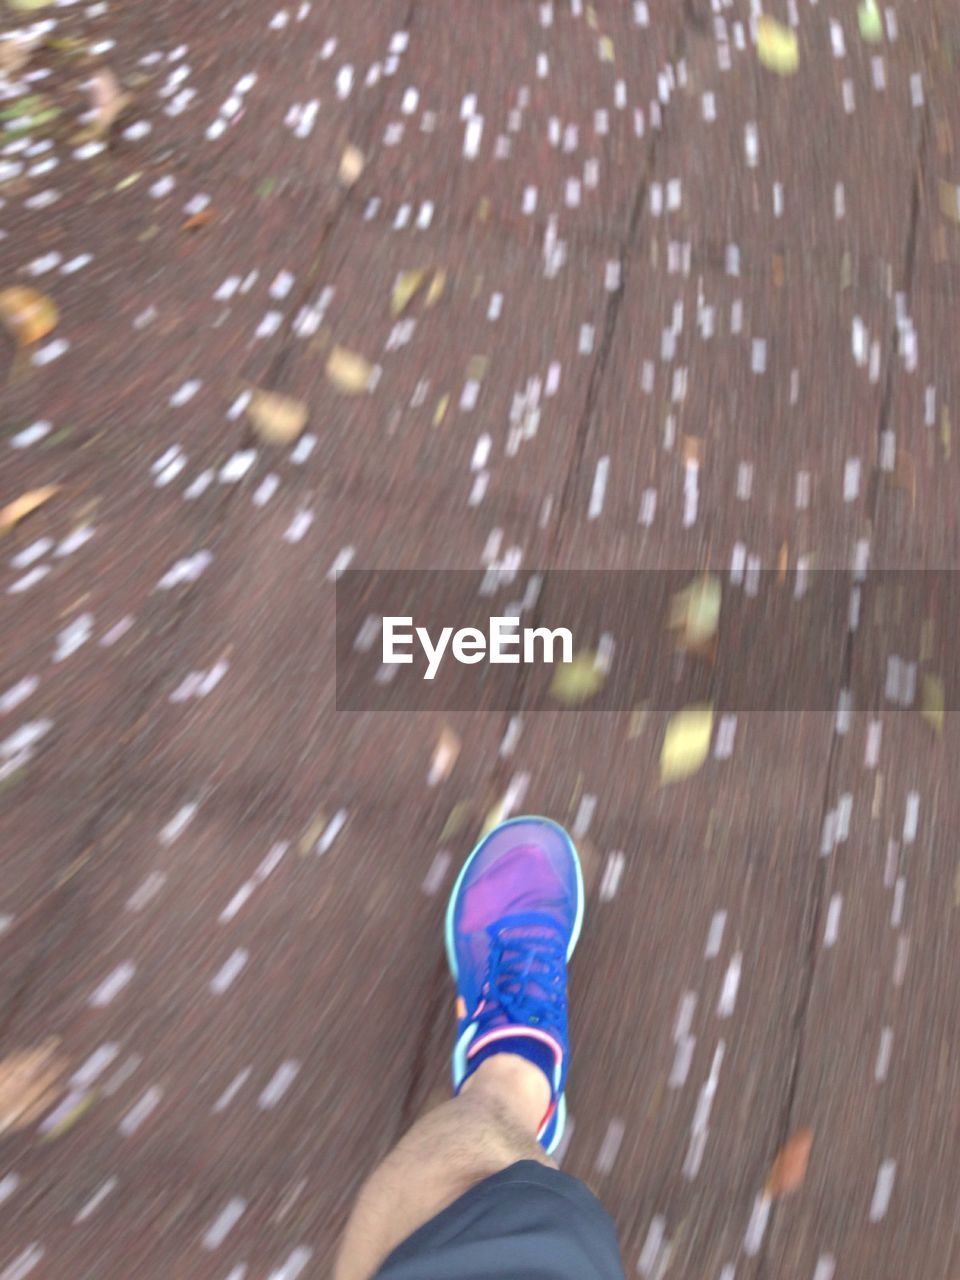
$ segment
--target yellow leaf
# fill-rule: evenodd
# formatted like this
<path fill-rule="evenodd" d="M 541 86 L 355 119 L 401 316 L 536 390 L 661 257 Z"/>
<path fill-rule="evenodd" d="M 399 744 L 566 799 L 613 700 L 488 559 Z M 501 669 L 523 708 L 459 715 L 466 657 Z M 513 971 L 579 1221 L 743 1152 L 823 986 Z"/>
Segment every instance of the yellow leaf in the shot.
<path fill-rule="evenodd" d="M 881 16 L 875 0 L 863 0 L 858 9 L 858 23 L 861 36 L 864 41 L 870 43 L 880 43 L 883 38 L 883 28 Z"/>
<path fill-rule="evenodd" d="M 814 1134 L 811 1129 L 805 1128 L 797 1131 L 784 1146 L 774 1160 L 767 1180 L 766 1191 L 769 1196 L 778 1197 L 796 1190 L 802 1183 L 805 1177 Z"/>
<path fill-rule="evenodd" d="M 706 644 L 716 633 L 720 612 L 722 591 L 719 579 L 713 575 L 706 574 L 675 595 L 671 600 L 669 624 L 670 628 L 681 631 L 681 641 L 685 647 L 698 648 Z"/>
<path fill-rule="evenodd" d="M 438 402 L 434 412 L 432 426 L 438 427 L 446 413 L 450 399 L 449 393 L 442 396 Z"/>
<path fill-rule="evenodd" d="M 0 534 L 6 533 L 22 520 L 50 499 L 60 488 L 56 485 L 51 485 L 29 491 L 0 509 Z"/>
<path fill-rule="evenodd" d="M 660 775 L 663 782 L 679 780 L 697 771 L 702 765 L 708 754 L 713 724 L 713 708 L 707 704 L 688 707 L 675 714 L 668 722 L 660 757 Z"/>
<path fill-rule="evenodd" d="M 306 856 L 316 845 L 327 825 L 327 818 L 321 810 L 314 818 L 307 827 L 298 844 L 298 849 L 301 856 Z"/>
<path fill-rule="evenodd" d="M 20 286 L 14 286 L 0 291 L 0 319 L 5 324 L 18 345 L 27 346 L 45 337 L 58 324 L 59 316 L 56 304 L 47 296 L 31 288 Z"/>
<path fill-rule="evenodd" d="M 794 31 L 767 15 L 761 15 L 758 22 L 757 35 L 758 58 L 763 65 L 781 76 L 796 73 L 799 63 L 799 54 L 797 38 Z"/>
<path fill-rule="evenodd" d="M 360 394 L 368 390 L 374 377 L 374 367 L 363 356 L 339 346 L 335 346 L 328 357 L 326 372 L 328 378 L 338 390 L 345 394 Z"/>
<path fill-rule="evenodd" d="M 601 62 L 614 62 L 614 46 L 612 40 L 607 36 L 601 36 L 599 42 L 599 54 Z"/>
<path fill-rule="evenodd" d="M 44 1136 L 45 1142 L 58 1139 L 71 1129 L 86 1113 L 96 1100 L 97 1096 L 95 1091 L 82 1096 L 74 1106 L 58 1120 L 56 1124 Z"/>
<path fill-rule="evenodd" d="M 478 839 L 482 839 L 503 821 L 506 815 L 506 804 L 507 796 L 503 795 L 495 802 L 488 812 L 482 824 Z"/>
<path fill-rule="evenodd" d="M 439 301 L 444 291 L 446 280 L 446 272 L 442 269 L 437 269 L 432 278 L 424 302 L 425 307 L 429 308 Z"/>
<path fill-rule="evenodd" d="M 463 826 L 470 806 L 468 801 L 460 801 L 452 809 L 438 838 L 441 843 L 457 835 Z"/>
<path fill-rule="evenodd" d="M 338 177 L 342 185 L 350 187 L 360 178 L 365 165 L 365 159 L 362 152 L 354 145 L 348 144 L 344 150 L 340 161 Z"/>
<path fill-rule="evenodd" d="M 944 726 L 945 698 L 943 680 L 938 676 L 926 674 L 922 678 L 921 693 L 921 712 L 924 719 L 930 724 L 937 736 L 942 736 Z"/>
<path fill-rule="evenodd" d="M 595 695 L 605 682 L 605 675 L 598 666 L 596 652 L 584 651 L 573 657 L 571 663 L 563 663 L 557 668 L 552 680 L 549 691 L 551 697 L 567 705 L 575 705 L 586 701 Z"/>
<path fill-rule="evenodd" d="M 391 313 L 395 318 L 402 313 L 422 286 L 426 276 L 426 268 L 417 268 L 399 274 L 394 284 L 391 299 Z"/>
<path fill-rule="evenodd" d="M 256 389 L 247 407 L 247 414 L 258 437 L 269 444 L 286 444 L 295 441 L 301 433 L 307 421 L 308 413 L 306 405 L 295 399 L 276 393 Z"/>
<path fill-rule="evenodd" d="M 34 11 L 48 6 L 53 0 L 7 0 L 8 6 L 16 11 Z"/>

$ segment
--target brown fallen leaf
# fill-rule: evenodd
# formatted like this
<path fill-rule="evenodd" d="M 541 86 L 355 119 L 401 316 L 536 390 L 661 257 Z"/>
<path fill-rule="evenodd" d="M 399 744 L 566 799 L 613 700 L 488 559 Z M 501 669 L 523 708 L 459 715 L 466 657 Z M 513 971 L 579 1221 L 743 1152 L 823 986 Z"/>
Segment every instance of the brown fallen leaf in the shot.
<path fill-rule="evenodd" d="M 27 65 L 33 52 L 44 42 L 44 31 L 30 32 L 16 32 L 0 42 L 0 74 L 9 79 L 15 78 Z"/>
<path fill-rule="evenodd" d="M 813 1139 L 813 1131 L 809 1128 L 804 1128 L 797 1131 L 787 1142 L 773 1161 L 766 1185 L 766 1193 L 773 1198 L 785 1195 L 799 1188 L 805 1177 Z"/>
<path fill-rule="evenodd" d="M 0 535 L 10 531 L 17 524 L 50 499 L 60 488 L 56 485 L 51 485 L 28 491 L 8 504 L 0 510 Z"/>
<path fill-rule="evenodd" d="M 677 640 L 678 647 L 696 653 L 708 648 L 717 631 L 722 597 L 721 581 L 714 575 L 704 574 L 671 598 L 667 626 L 678 633 Z"/>
<path fill-rule="evenodd" d="M 52 1038 L 36 1048 L 12 1054 L 0 1061 L 0 1134 L 24 1128 L 38 1118 L 51 1104 L 55 1095 L 57 1082 L 64 1068 L 64 1061 L 55 1053 L 58 1041 Z"/>
<path fill-rule="evenodd" d="M 207 208 L 196 213 L 187 218 L 181 225 L 181 230 L 186 231 L 196 231 L 208 226 L 215 221 L 216 215 L 213 209 Z"/>
<path fill-rule="evenodd" d="M 102 68 L 94 74 L 89 85 L 94 116 L 91 128 L 95 137 L 103 137 L 108 134 L 114 122 L 132 101 L 131 97 L 122 90 L 114 74 L 107 68 Z"/>
<path fill-rule="evenodd" d="M 59 319 L 58 308 L 52 299 L 36 290 L 23 286 L 13 286 L 0 291 L 0 320 L 7 328 L 19 346 L 26 346 L 40 340 L 55 328 Z"/>
<path fill-rule="evenodd" d="M 308 407 L 302 402 L 287 396 L 257 389 L 253 393 L 246 411 L 257 436 L 268 444 L 289 444 L 296 440 L 302 432 L 308 417 Z"/>
<path fill-rule="evenodd" d="M 701 465 L 703 461 L 703 447 L 704 443 L 702 438 L 683 434 L 681 444 L 681 449 L 684 465 Z"/>
<path fill-rule="evenodd" d="M 915 507 L 916 501 L 916 468 L 911 455 L 903 449 L 897 449 L 895 469 L 891 477 L 894 484 L 905 491 L 909 495 L 911 508 Z"/>
<path fill-rule="evenodd" d="M 344 150 L 340 162 L 338 174 L 339 180 L 343 186 L 350 187 L 358 180 L 362 173 L 365 165 L 365 159 L 363 153 L 354 145 L 348 144 Z"/>
<path fill-rule="evenodd" d="M 335 346 L 328 357 L 326 372 L 328 378 L 338 390 L 345 394 L 361 394 L 369 390 L 374 379 L 376 369 L 363 356 L 339 346 Z"/>
<path fill-rule="evenodd" d="M 425 297 L 424 303 L 425 307 L 429 308 L 435 305 L 439 301 L 443 294 L 446 282 L 446 272 L 442 269 L 437 269 L 434 273 Z"/>

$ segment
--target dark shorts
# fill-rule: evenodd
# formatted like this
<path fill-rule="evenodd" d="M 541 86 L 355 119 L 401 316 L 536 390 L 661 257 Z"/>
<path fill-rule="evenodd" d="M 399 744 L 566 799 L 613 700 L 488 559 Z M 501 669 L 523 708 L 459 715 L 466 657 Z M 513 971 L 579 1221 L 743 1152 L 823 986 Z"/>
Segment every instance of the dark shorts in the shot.
<path fill-rule="evenodd" d="M 624 1280 L 617 1237 L 611 1219 L 596 1198 L 576 1178 L 531 1160 L 519 1162 L 480 1182 L 400 1244 L 387 1259 L 374 1280 Z"/>

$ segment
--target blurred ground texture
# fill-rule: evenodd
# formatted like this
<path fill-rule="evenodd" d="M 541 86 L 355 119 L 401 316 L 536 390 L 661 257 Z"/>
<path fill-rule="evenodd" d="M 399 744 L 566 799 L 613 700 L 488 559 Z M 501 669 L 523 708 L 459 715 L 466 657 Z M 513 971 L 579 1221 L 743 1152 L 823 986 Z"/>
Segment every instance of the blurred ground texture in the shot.
<path fill-rule="evenodd" d="M 582 849 L 590 899 L 572 984 L 571 1130 L 564 1158 L 616 1215 L 627 1274 L 688 1280 L 955 1280 L 960 1274 L 960 874 L 955 715 L 939 716 L 921 642 L 904 638 L 902 683 L 847 716 L 840 697 L 858 660 L 858 633 L 822 672 L 808 711 L 739 713 L 716 726 L 708 760 L 686 780 L 659 786 L 663 716 L 638 712 L 334 714 L 333 581 L 342 567 L 504 567 L 517 573 L 558 567 L 712 569 L 733 593 L 759 568 L 955 567 L 960 561 L 958 290 L 960 283 L 960 18 L 949 0 L 861 7 L 851 0 L 772 0 L 780 72 L 761 61 L 755 8 L 745 0 L 357 0 L 272 4 L 114 1 L 7 9 L 3 27 L 32 44 L 26 59 L 6 51 L 0 167 L 1 288 L 33 288 L 56 303 L 58 323 L 24 332 L 22 296 L 9 297 L 0 428 L 0 505 L 57 485 L 33 513 L 3 520 L 0 596 L 0 1278 L 282 1280 L 323 1274 L 358 1182 L 423 1106 L 444 1094 L 453 1018 L 440 938 L 442 906 L 457 866 L 491 812 L 545 811 L 571 827 Z M 251 388 L 291 396 L 308 414 L 297 444 L 265 443 L 249 417 Z M 424 271 L 416 294 L 391 306 L 399 274 Z"/>

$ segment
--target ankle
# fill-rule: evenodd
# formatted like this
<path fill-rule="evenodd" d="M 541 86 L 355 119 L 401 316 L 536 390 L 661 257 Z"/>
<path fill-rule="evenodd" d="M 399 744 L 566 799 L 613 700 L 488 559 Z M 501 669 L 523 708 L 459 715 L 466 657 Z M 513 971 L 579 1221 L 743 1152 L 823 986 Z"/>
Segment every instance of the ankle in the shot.
<path fill-rule="evenodd" d="M 550 1106 L 552 1095 L 550 1083 L 540 1068 L 521 1056 L 505 1052 L 496 1054 L 483 1060 L 463 1084 L 461 1094 L 469 1093 L 474 1099 L 488 1098 L 494 1105 L 504 1108 L 517 1123 L 536 1136 Z"/>

